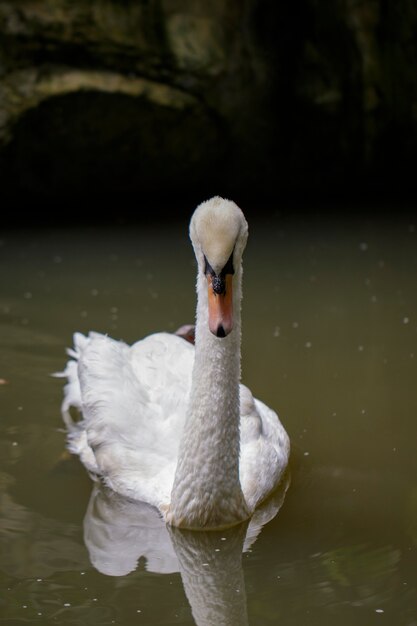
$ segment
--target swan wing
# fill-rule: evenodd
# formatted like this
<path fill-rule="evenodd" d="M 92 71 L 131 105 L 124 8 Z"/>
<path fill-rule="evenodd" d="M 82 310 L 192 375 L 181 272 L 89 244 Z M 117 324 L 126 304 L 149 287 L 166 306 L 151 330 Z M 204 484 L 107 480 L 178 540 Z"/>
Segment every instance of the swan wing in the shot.
<path fill-rule="evenodd" d="M 290 447 L 289 438 L 276 413 L 262 402 L 255 398 L 247 387 L 240 385 L 241 437 L 240 480 L 245 499 L 250 511 L 254 511 L 257 506 L 277 487 L 281 480 L 288 462 Z"/>
<path fill-rule="evenodd" d="M 166 333 L 151 335 L 131 346 L 98 333 L 91 333 L 88 337 L 78 334 L 74 337 L 74 349 L 69 353 L 73 358 L 67 365 L 66 371 L 69 381 L 65 390 L 63 414 L 70 404 L 81 410 L 83 419 L 70 430 L 69 445 L 71 451 L 78 453 L 82 461 L 90 471 L 103 477 L 105 483 L 115 491 L 128 497 L 145 501 L 159 508 L 168 505 L 177 461 L 179 440 L 182 430 L 189 393 L 194 352 L 193 346 L 179 337 Z"/>

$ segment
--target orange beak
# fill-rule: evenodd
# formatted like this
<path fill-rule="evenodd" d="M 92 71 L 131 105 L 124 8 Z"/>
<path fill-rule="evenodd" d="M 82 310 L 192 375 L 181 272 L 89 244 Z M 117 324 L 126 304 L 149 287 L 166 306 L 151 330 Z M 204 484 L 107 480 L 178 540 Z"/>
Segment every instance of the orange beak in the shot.
<path fill-rule="evenodd" d="M 233 307 L 232 274 L 227 274 L 225 278 L 225 289 L 224 293 L 216 293 L 213 288 L 213 281 L 212 277 L 209 273 L 207 276 L 208 288 L 209 325 L 210 331 L 218 337 L 225 337 L 230 333 L 233 327 Z"/>

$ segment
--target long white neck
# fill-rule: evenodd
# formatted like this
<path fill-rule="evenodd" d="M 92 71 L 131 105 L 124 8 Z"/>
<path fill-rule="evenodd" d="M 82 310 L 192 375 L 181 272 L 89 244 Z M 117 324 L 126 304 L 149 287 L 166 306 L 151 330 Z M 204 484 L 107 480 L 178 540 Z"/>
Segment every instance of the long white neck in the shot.
<path fill-rule="evenodd" d="M 230 335 L 220 339 L 210 332 L 208 324 L 208 300 L 206 279 L 200 270 L 197 281 L 197 308 L 195 354 L 191 391 L 185 426 L 181 441 L 177 466 L 171 498 L 170 517 L 174 525 L 189 528 L 218 528 L 233 525 L 248 517 L 248 512 L 239 481 L 240 423 L 239 398 L 241 325 L 240 316 L 241 294 L 241 265 L 233 278 L 233 295 L 234 325 Z"/>

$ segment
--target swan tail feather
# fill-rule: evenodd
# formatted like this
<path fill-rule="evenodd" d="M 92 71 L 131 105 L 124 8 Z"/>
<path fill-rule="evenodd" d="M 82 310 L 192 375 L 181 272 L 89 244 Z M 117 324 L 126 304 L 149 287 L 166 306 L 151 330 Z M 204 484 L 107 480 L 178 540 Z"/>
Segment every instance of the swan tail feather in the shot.
<path fill-rule="evenodd" d="M 82 398 L 79 378 L 78 373 L 78 362 L 81 357 L 83 352 L 88 345 L 90 338 L 76 331 L 73 336 L 73 348 L 67 348 L 66 353 L 71 357 L 68 361 L 63 371 L 51 375 L 57 378 L 66 378 L 67 382 L 63 391 L 63 400 L 61 406 L 61 412 L 64 423 L 70 433 L 79 430 L 79 421 L 73 419 L 70 409 L 74 408 L 81 413 L 82 411 Z"/>

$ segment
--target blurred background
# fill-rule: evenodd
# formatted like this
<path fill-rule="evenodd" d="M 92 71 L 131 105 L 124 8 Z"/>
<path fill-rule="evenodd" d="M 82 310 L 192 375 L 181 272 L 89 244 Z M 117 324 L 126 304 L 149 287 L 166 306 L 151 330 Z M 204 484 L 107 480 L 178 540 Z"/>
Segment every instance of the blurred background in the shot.
<path fill-rule="evenodd" d="M 0 183 L 4 222 L 22 220 L 15 207 L 27 201 L 33 224 L 49 219 L 69 221 L 75 215 L 87 221 L 102 212 L 105 199 L 115 211 L 99 217 L 101 221 L 144 219 L 151 208 L 172 216 L 186 215 L 203 198 L 217 193 L 234 199 L 250 212 L 261 212 L 280 205 L 300 210 L 315 204 L 373 210 L 411 207 L 416 190 L 417 124 L 417 4 L 412 0 L 349 0 L 330 2 L 299 0 L 282 3 L 269 0 L 210 0 L 17 0 L 0 2 Z M 39 201 L 44 210 L 33 210 Z"/>

